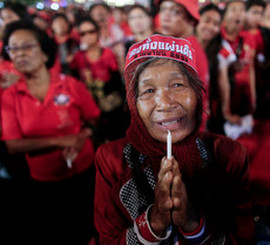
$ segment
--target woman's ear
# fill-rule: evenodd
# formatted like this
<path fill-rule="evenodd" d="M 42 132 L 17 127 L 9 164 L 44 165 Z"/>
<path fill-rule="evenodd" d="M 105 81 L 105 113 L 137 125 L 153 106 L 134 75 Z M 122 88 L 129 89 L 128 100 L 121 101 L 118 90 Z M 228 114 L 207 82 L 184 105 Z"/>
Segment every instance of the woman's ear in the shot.
<path fill-rule="evenodd" d="M 48 57 L 45 53 L 43 53 L 43 57 L 44 63 L 48 62 L 49 58 Z"/>

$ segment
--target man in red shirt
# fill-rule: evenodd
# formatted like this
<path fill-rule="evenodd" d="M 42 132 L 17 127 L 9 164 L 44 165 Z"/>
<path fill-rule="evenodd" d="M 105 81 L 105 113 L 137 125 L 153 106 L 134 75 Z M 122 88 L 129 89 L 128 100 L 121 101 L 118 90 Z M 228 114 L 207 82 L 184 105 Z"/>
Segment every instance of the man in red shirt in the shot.
<path fill-rule="evenodd" d="M 199 20 L 199 14 L 198 10 L 199 6 L 197 0 L 192 0 L 188 1 L 184 0 L 157 0 L 156 2 L 159 7 L 160 23 L 160 28 L 161 34 L 169 36 L 180 37 L 184 38 L 190 41 L 195 51 L 196 57 L 201 57 L 196 60 L 196 65 L 199 77 L 203 83 L 203 86 L 206 91 L 203 97 L 204 105 L 204 109 L 207 113 L 203 113 L 203 118 L 202 129 L 205 129 L 207 119 L 208 107 L 208 97 L 209 75 L 209 70 L 208 61 L 205 53 L 194 34 L 196 26 Z"/>

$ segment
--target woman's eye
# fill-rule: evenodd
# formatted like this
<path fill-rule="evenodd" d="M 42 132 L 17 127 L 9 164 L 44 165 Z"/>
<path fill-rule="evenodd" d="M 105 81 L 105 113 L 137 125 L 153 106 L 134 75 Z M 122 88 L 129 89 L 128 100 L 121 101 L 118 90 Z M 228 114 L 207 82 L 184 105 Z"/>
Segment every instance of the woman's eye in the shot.
<path fill-rule="evenodd" d="M 154 91 L 154 89 L 150 89 L 152 88 L 145 90 L 144 93 L 147 94 L 155 92 Z"/>
<path fill-rule="evenodd" d="M 184 85 L 181 83 L 175 83 L 174 82 L 173 87 L 182 87 Z"/>
<path fill-rule="evenodd" d="M 142 90 L 140 94 L 139 93 L 139 97 L 144 97 L 151 94 L 155 92 L 155 90 L 151 88 L 147 89 Z"/>

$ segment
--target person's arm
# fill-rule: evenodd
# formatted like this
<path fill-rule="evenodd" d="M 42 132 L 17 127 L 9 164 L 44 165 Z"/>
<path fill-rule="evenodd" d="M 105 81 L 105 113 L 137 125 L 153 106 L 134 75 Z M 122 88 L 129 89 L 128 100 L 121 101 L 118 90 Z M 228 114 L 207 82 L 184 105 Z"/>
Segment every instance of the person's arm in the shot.
<path fill-rule="evenodd" d="M 247 150 L 240 144 L 225 137 L 216 141 L 214 148 L 217 163 L 222 171 L 224 172 L 224 184 L 222 187 L 223 197 L 227 204 L 231 204 L 224 207 L 223 217 L 231 216 L 231 222 L 227 224 L 227 233 L 225 236 L 226 244 L 242 245 L 243 244 L 255 244 L 254 240 L 254 222 L 253 218 L 251 196 L 249 182 L 249 166 L 247 158 Z"/>
<path fill-rule="evenodd" d="M 136 239 L 136 237 L 133 229 L 133 225 L 131 220 L 125 216 L 119 207 L 119 205 L 116 201 L 118 193 L 115 192 L 116 183 L 117 179 L 116 174 L 111 167 L 114 165 L 109 162 L 115 160 L 114 158 L 110 156 L 110 152 L 105 151 L 103 146 L 98 148 L 95 158 L 96 171 L 95 194 L 95 199 L 94 218 L 95 226 L 99 234 L 99 241 L 100 245 L 126 245 L 129 238 L 129 233 L 131 238 L 133 233 Z M 119 166 L 121 166 L 122 157 L 119 157 L 119 162 Z M 113 176 L 116 176 L 115 180 Z"/>
<path fill-rule="evenodd" d="M 254 50 L 252 53 L 252 57 L 249 63 L 249 76 L 250 86 L 251 96 L 251 100 L 253 112 L 255 111 L 256 107 L 256 80 L 255 75 L 254 58 Z"/>
<path fill-rule="evenodd" d="M 32 138 L 26 139 L 28 138 L 15 139 L 7 140 L 5 141 L 9 152 L 13 154 L 18 153 L 22 153 L 29 152 L 46 149 L 56 147 L 63 147 L 61 148 L 69 147 L 73 147 L 77 149 L 78 151 L 82 148 L 81 145 L 83 145 L 82 140 L 83 136 L 80 137 L 79 133 L 78 135 L 70 135 L 59 137 L 36 138 Z M 87 133 L 83 133 L 84 136 Z"/>

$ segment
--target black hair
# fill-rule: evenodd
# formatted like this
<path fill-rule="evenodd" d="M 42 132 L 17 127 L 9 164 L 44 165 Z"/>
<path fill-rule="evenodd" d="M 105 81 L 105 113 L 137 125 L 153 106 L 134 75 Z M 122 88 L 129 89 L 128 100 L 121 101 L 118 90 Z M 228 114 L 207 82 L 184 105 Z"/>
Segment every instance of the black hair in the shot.
<path fill-rule="evenodd" d="M 241 0 L 227 0 L 226 3 L 226 5 L 223 11 L 223 15 L 226 13 L 228 8 L 230 4 L 237 2 L 240 2 L 244 4 L 245 6 L 245 2 L 244 2 Z"/>
<path fill-rule="evenodd" d="M 252 7 L 254 6 L 258 6 L 263 7 L 263 10 L 266 6 L 266 3 L 262 0 L 248 0 L 246 3 L 246 10 L 248 10 Z"/>
<path fill-rule="evenodd" d="M 222 12 L 218 6 L 212 3 L 211 3 L 209 4 L 208 4 L 204 6 L 201 8 L 200 8 L 199 12 L 200 16 L 209 11 L 213 10 L 220 14 L 221 18 L 222 16 Z"/>
<path fill-rule="evenodd" d="M 90 14 L 94 9 L 95 7 L 100 6 L 104 7 L 109 13 L 111 10 L 110 6 L 109 6 L 104 2 L 97 2 L 99 3 L 94 3 L 90 6 L 89 11 Z"/>
<path fill-rule="evenodd" d="M 22 20 L 24 20 L 31 21 L 31 17 L 27 10 L 26 6 L 18 2 L 11 2 L 8 1 L 4 2 L 4 5 L 1 11 L 4 9 L 9 9 L 18 15 L 18 17 Z"/>
<path fill-rule="evenodd" d="M 57 51 L 57 46 L 53 39 L 48 36 L 48 34 L 40 29 L 35 25 L 32 22 L 20 20 L 21 21 L 16 21 L 11 23 L 6 26 L 3 37 L 3 42 L 2 55 L 6 60 L 10 60 L 8 53 L 6 52 L 5 47 L 8 46 L 8 42 L 10 37 L 15 31 L 22 30 L 26 30 L 33 33 L 41 48 L 44 54 L 48 55 L 48 61 L 45 63 L 47 68 L 51 68 L 54 64 Z"/>
<path fill-rule="evenodd" d="M 94 25 L 96 30 L 97 30 L 98 34 L 100 29 L 99 26 L 95 20 L 94 20 L 90 17 L 84 17 L 78 20 L 77 21 L 76 26 L 79 27 L 82 23 L 87 22 L 88 22 Z"/>
<path fill-rule="evenodd" d="M 68 26 L 68 33 L 70 33 L 72 29 L 72 25 L 69 21 L 67 17 L 64 13 L 57 13 L 53 16 L 52 20 L 52 24 L 54 20 L 58 18 L 60 18 L 64 19 Z"/>
<path fill-rule="evenodd" d="M 147 9 L 143 6 L 139 4 L 135 4 L 131 6 L 130 6 L 127 11 L 128 16 L 129 15 L 131 11 L 135 9 L 139 9 L 143 11 L 144 13 L 150 17 L 152 17 L 152 16 L 149 10 Z"/>

